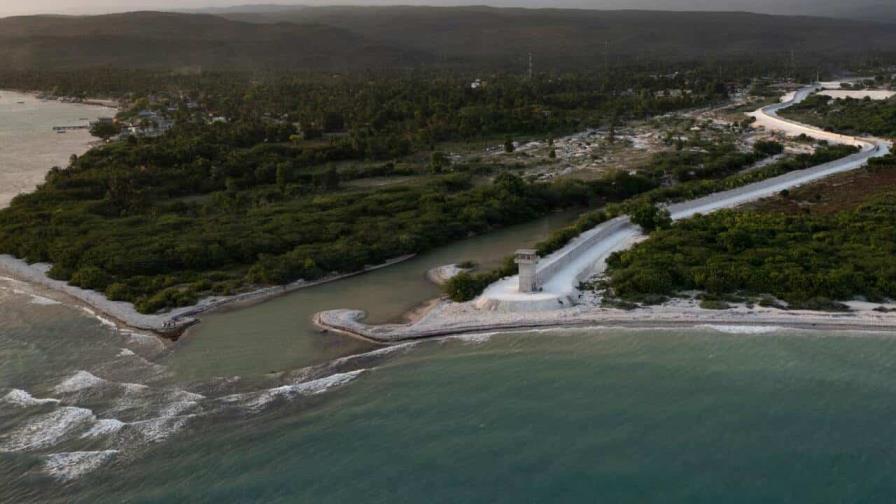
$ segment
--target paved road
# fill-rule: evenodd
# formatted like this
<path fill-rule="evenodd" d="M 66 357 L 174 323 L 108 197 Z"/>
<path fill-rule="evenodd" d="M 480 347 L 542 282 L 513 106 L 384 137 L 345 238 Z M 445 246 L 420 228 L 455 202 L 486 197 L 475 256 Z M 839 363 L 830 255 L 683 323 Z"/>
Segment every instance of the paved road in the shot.
<path fill-rule="evenodd" d="M 538 272 L 543 287 L 542 292 L 535 294 L 523 294 L 518 291 L 518 276 L 506 278 L 490 286 L 475 303 L 482 309 L 513 312 L 559 309 L 570 306 L 578 296 L 578 284 L 583 280 L 605 269 L 607 258 L 614 252 L 628 248 L 642 238 L 640 229 L 629 222 L 627 217 L 621 217 L 600 225 L 578 237 L 565 247 L 545 258 L 539 263 Z M 671 205 L 669 209 L 673 219 L 686 219 L 698 213 L 707 213 L 724 208 L 730 208 L 773 195 L 781 191 L 864 166 L 870 158 L 887 155 L 892 147 L 888 142 L 874 138 L 861 138 L 833 133 L 782 118 L 778 115 L 779 111 L 802 101 L 824 87 L 818 84 L 799 89 L 780 103 L 765 107 L 751 114 L 756 120 L 755 126 L 778 131 L 794 136 L 802 134 L 821 140 L 857 146 L 861 149 L 858 153 L 829 163 L 789 173 L 732 190 L 714 194 L 687 202 Z"/>

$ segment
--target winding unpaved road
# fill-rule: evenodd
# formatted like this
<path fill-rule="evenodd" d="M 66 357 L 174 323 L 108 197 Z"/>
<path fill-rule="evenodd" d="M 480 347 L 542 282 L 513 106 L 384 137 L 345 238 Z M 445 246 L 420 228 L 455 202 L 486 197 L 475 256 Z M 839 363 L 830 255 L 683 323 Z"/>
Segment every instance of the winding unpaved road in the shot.
<path fill-rule="evenodd" d="M 506 278 L 490 286 L 475 302 L 477 307 L 484 310 L 508 312 L 528 312 L 568 308 L 574 304 L 579 295 L 577 287 L 581 281 L 605 269 L 607 258 L 614 252 L 626 249 L 643 238 L 640 228 L 629 221 L 628 217 L 620 217 L 600 225 L 576 238 L 565 247 L 543 259 L 538 266 L 538 277 L 543 288 L 541 293 L 523 294 L 518 291 L 518 276 Z M 713 194 L 702 198 L 670 206 L 669 210 L 675 220 L 689 218 L 698 213 L 706 213 L 725 208 L 730 208 L 773 195 L 781 191 L 864 166 L 870 158 L 888 155 L 892 146 L 884 140 L 873 138 L 863 138 L 837 134 L 782 118 L 778 115 L 779 111 L 802 101 L 825 86 L 815 84 L 805 87 L 785 97 L 782 102 L 765 107 L 750 114 L 756 118 L 755 126 L 782 132 L 790 136 L 804 135 L 833 143 L 853 145 L 861 149 L 858 153 L 829 163 L 789 173 L 732 190 Z"/>

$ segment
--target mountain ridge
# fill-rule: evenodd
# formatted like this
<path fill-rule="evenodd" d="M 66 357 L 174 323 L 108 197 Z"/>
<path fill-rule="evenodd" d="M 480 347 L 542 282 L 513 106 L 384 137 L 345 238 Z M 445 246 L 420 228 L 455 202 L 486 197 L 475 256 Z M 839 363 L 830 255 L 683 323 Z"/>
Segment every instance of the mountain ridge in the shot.
<path fill-rule="evenodd" d="M 102 66 L 137 68 L 168 68 L 186 66 L 220 69 L 349 70 L 424 67 L 504 68 L 525 65 L 528 53 L 532 53 L 541 69 L 594 68 L 635 61 L 678 61 L 745 58 L 789 58 L 791 50 L 801 59 L 822 61 L 827 58 L 845 58 L 879 52 L 896 53 L 896 30 L 889 24 L 806 16 L 781 16 L 736 12 L 708 12 L 495 8 L 494 7 L 310 7 L 264 12 L 218 15 L 144 11 L 94 16 L 20 16 L 0 19 L 0 58 L 12 69 L 47 68 L 72 69 Z"/>

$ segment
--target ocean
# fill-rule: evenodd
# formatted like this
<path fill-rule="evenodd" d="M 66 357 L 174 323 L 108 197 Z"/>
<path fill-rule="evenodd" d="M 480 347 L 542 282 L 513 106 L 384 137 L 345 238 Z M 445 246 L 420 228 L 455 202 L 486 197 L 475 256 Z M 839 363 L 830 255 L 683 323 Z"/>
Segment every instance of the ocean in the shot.
<path fill-rule="evenodd" d="M 184 383 L 156 361 L 168 351 L 143 337 L 117 331 L 74 309 L 6 291 L 0 323 L 0 402 L 0 502 L 444 502 L 889 502 L 896 491 L 894 479 L 896 340 L 882 336 L 791 331 L 724 333 L 710 328 L 658 331 L 600 329 L 457 337 L 381 348 L 307 367 L 247 379 L 232 375 Z"/>

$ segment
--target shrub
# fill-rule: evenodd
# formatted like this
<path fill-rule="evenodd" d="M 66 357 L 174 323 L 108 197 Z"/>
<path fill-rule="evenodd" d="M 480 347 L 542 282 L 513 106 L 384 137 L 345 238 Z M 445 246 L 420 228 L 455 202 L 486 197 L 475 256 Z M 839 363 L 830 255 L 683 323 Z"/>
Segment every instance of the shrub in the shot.
<path fill-rule="evenodd" d="M 703 299 L 700 303 L 700 308 L 708 310 L 726 310 L 732 308 L 727 302 L 719 300 L 711 299 Z"/>
<path fill-rule="evenodd" d="M 655 205 L 647 203 L 642 203 L 633 209 L 630 214 L 632 222 L 640 226 L 645 232 L 650 233 L 655 230 L 660 229 L 667 229 L 672 225 L 672 219 L 667 209 L 660 209 Z"/>

